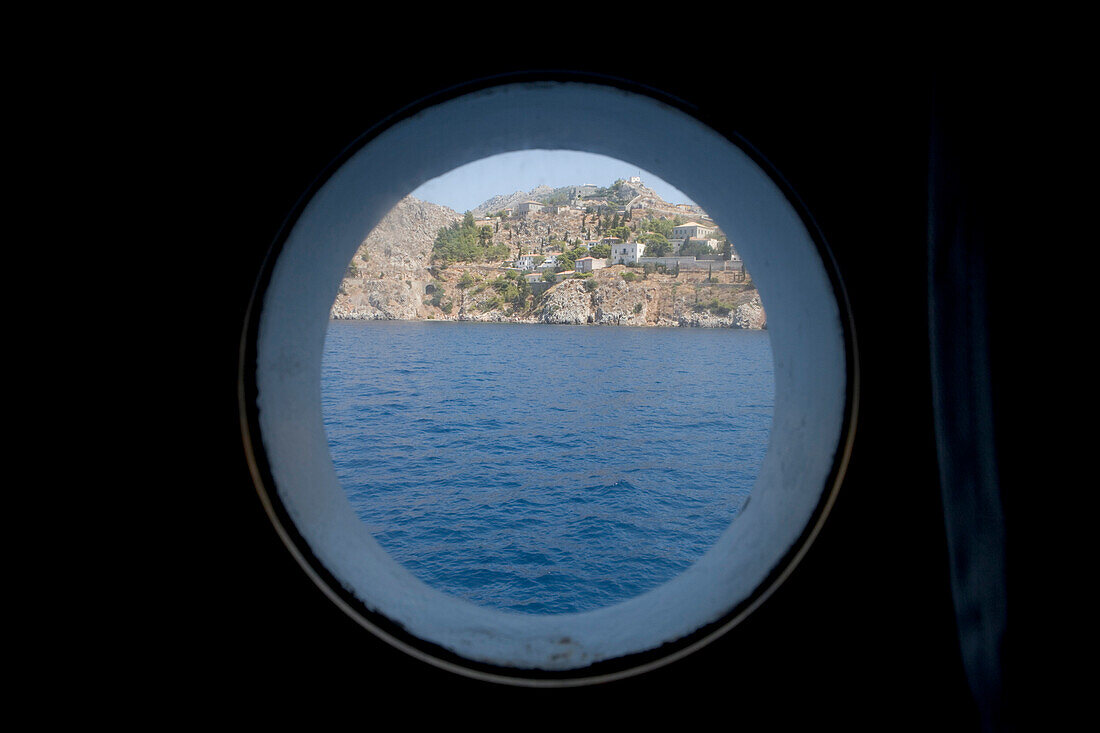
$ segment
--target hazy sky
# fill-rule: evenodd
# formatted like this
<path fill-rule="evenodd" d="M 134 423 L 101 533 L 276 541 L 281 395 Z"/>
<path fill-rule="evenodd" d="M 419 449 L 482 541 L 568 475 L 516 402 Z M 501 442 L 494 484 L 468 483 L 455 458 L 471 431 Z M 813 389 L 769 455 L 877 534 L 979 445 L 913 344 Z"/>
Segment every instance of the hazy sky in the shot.
<path fill-rule="evenodd" d="M 606 187 L 619 178 L 627 179 L 632 176 L 640 176 L 643 183 L 669 203 L 694 203 L 683 193 L 659 178 L 631 164 L 609 157 L 590 153 L 560 150 L 527 150 L 491 156 L 460 167 L 423 184 L 411 193 L 417 199 L 446 206 L 460 213 L 471 210 L 496 195 L 508 195 L 518 191 L 528 191 L 540 185 L 555 187 L 590 183 Z"/>

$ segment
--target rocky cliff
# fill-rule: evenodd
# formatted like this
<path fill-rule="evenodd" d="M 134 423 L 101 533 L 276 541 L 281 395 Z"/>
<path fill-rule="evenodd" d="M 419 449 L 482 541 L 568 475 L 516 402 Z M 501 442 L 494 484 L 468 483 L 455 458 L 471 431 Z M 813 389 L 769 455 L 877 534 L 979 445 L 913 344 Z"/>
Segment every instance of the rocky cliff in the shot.
<path fill-rule="evenodd" d="M 430 270 L 432 245 L 439 230 L 462 217 L 449 208 L 418 200 L 410 196 L 398 203 L 361 244 L 352 260 L 331 312 L 332 318 L 371 320 L 409 320 L 428 317 L 434 309 L 423 304 L 423 296 L 433 280 Z"/>
<path fill-rule="evenodd" d="M 610 325 L 704 327 L 766 329 L 766 316 L 758 292 L 749 284 L 710 282 L 684 274 L 679 277 L 656 274 L 629 282 L 622 278 L 623 273 L 633 274 L 629 268 L 618 266 L 597 272 L 591 280 L 566 280 L 547 291 L 533 309 L 536 320 L 544 323 Z"/>

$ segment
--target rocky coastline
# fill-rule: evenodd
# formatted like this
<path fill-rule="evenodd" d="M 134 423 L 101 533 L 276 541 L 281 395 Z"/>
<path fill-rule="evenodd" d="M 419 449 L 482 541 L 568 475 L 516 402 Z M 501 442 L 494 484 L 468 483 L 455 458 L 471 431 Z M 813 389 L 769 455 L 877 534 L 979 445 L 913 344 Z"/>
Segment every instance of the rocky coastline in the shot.
<path fill-rule="evenodd" d="M 353 258 L 330 312 L 331 320 L 412 320 L 574 325 L 767 329 L 767 318 L 760 296 L 750 278 L 731 272 L 683 271 L 676 274 L 644 272 L 639 268 L 620 264 L 597 270 L 582 279 L 565 279 L 517 302 L 502 302 L 498 292 L 504 270 L 497 264 L 461 263 L 442 268 L 432 262 L 432 246 L 439 229 L 463 218 L 445 207 L 406 197 L 369 233 Z M 548 229 L 555 220 L 547 218 Z"/>

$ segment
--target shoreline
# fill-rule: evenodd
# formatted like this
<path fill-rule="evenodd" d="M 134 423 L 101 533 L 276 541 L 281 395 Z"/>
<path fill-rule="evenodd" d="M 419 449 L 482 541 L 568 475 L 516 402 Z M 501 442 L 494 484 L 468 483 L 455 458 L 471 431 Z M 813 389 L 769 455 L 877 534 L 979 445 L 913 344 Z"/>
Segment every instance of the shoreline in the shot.
<path fill-rule="evenodd" d="M 376 318 L 370 317 L 360 318 L 334 317 L 330 315 L 329 322 L 343 322 L 347 323 L 364 322 L 449 323 L 469 323 L 551 326 L 596 327 L 609 327 L 613 328 L 626 327 L 658 329 L 672 329 L 676 328 L 714 330 L 721 329 L 743 331 L 764 332 L 768 331 L 767 326 L 760 328 L 748 328 L 718 323 L 711 325 L 676 323 L 609 323 L 605 322 L 565 323 L 558 323 L 535 319 L 513 319 L 509 318 L 493 319 L 469 318 Z"/>

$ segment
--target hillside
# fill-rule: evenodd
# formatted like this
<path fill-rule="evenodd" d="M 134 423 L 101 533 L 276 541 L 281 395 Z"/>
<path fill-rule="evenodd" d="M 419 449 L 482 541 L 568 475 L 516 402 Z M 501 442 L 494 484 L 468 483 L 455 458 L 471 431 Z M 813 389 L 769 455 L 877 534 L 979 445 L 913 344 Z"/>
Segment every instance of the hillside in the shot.
<path fill-rule="evenodd" d="M 621 183 L 597 191 L 611 198 L 582 200 L 573 208 L 552 208 L 520 215 L 480 219 L 476 222 L 486 244 L 508 253 L 507 259 L 484 262 L 433 262 L 433 245 L 442 227 L 459 227 L 464 217 L 451 209 L 409 197 L 402 200 L 364 240 L 353 259 L 330 314 L 333 319 L 386 320 L 464 320 L 537 323 L 755 328 L 766 328 L 766 314 L 749 273 L 724 270 L 722 262 L 704 263 L 706 269 L 656 271 L 651 267 L 616 264 L 554 283 L 527 282 L 522 272 L 504 265 L 521 254 L 553 253 L 601 236 L 611 223 L 625 225 L 634 235 L 646 217 L 683 220 L 685 209 L 672 206 L 640 183 Z M 496 212 L 516 206 L 508 201 L 561 200 L 562 189 L 540 188 L 492 198 L 470 213 Z M 694 211 L 692 219 L 707 222 L 705 212 Z M 617 204 L 624 201 L 645 207 L 632 210 Z"/>
<path fill-rule="evenodd" d="M 432 246 L 439 229 L 461 219 L 460 215 L 448 208 L 418 200 L 410 196 L 399 202 L 370 233 L 358 249 L 350 264 L 331 313 L 331 317 L 373 320 L 410 320 L 434 316 L 438 309 L 424 306 L 423 297 L 426 289 L 434 279 L 430 271 Z"/>
<path fill-rule="evenodd" d="M 619 180 L 606 187 L 576 185 L 554 188 L 543 185 L 526 192 L 518 191 L 508 195 L 494 196 L 471 211 L 475 217 L 483 217 L 510 208 L 514 208 L 523 202 L 531 200 L 546 204 L 559 204 L 573 203 L 583 206 L 605 203 L 618 208 L 626 208 L 639 204 L 655 214 L 669 216 L 679 214 L 690 216 L 706 215 L 699 206 L 676 206 L 665 201 L 655 192 L 639 181 Z"/>

